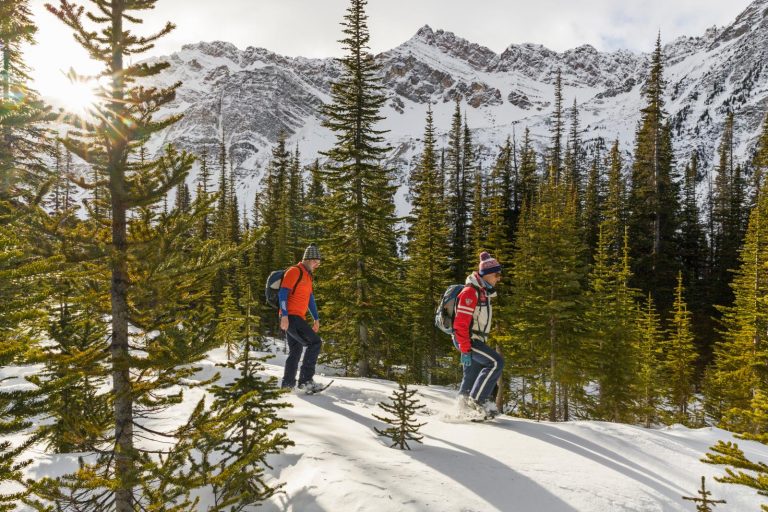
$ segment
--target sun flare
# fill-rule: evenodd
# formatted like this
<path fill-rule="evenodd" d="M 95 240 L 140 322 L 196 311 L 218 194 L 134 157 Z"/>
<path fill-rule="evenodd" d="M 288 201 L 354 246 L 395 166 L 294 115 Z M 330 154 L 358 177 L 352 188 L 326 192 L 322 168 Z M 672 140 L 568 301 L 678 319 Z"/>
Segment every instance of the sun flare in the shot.
<path fill-rule="evenodd" d="M 95 85 L 91 82 L 87 81 L 73 80 L 67 80 L 59 96 L 63 101 L 63 106 L 65 110 L 83 117 L 89 117 L 92 115 L 94 106 L 98 101 L 98 99 Z"/>

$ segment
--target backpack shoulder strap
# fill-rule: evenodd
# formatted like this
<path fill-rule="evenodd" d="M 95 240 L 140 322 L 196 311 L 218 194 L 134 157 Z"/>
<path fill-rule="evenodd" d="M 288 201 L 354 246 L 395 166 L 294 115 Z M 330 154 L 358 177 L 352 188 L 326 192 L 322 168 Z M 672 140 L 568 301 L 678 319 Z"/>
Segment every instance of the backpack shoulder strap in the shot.
<path fill-rule="evenodd" d="M 304 273 L 303 269 L 301 268 L 302 264 L 298 264 L 294 266 L 299 270 L 299 277 L 294 285 L 291 293 L 295 293 L 295 291 L 301 281 L 303 277 Z"/>

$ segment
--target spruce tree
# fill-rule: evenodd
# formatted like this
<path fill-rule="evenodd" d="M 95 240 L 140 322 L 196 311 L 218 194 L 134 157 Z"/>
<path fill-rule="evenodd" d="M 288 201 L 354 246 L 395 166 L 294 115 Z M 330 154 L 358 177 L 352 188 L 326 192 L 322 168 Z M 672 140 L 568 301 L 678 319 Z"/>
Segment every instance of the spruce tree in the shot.
<path fill-rule="evenodd" d="M 412 197 L 411 221 L 408 236 L 408 259 L 406 265 L 406 282 L 419 282 L 419 286 L 408 287 L 409 316 L 411 321 L 409 366 L 413 377 L 417 382 L 431 383 L 438 356 L 444 354 L 446 350 L 439 350 L 441 343 L 446 341 L 443 335 L 434 328 L 434 313 L 448 282 L 449 229 L 446 223 L 446 209 L 443 200 L 443 184 L 437 167 L 434 128 L 431 107 L 428 107 L 424 137 L 424 148 L 419 164 L 411 175 L 410 190 Z M 450 348 L 446 342 L 441 344 Z"/>
<path fill-rule="evenodd" d="M 716 399 L 724 415 L 716 418 L 724 427 L 737 432 L 759 433 L 763 427 L 753 422 L 750 416 L 752 409 L 752 401 L 758 392 L 766 393 L 766 373 L 768 354 L 764 332 L 768 329 L 768 310 L 765 299 L 768 294 L 768 270 L 765 265 L 768 260 L 768 198 L 761 193 L 756 207 L 752 210 L 748 228 L 739 258 L 740 263 L 734 275 L 731 286 L 734 296 L 733 306 L 722 309 L 723 338 L 715 347 L 715 361 L 709 380 L 710 387 L 706 396 L 708 403 Z"/>
<path fill-rule="evenodd" d="M 561 401 L 560 393 L 584 386 L 583 376 L 578 369 L 580 357 L 580 334 L 584 309 L 582 284 L 585 280 L 584 248 L 580 239 L 575 205 L 564 184 L 555 183 L 554 175 L 550 174 L 540 193 L 540 198 L 523 217 L 517 239 L 517 247 L 513 260 L 511 289 L 515 290 L 511 306 L 514 324 L 513 343 L 516 360 L 528 361 L 535 366 L 533 378 L 546 382 L 548 393 L 544 399 L 550 421 L 567 419 L 566 410 L 567 400 Z"/>
<path fill-rule="evenodd" d="M 563 169 L 563 161 L 562 139 L 564 131 L 563 99 L 562 92 L 562 78 L 561 69 L 557 68 L 554 87 L 554 110 L 552 116 L 550 132 L 551 139 L 549 160 L 547 166 L 548 172 L 554 172 L 554 183 L 559 183 L 562 177 Z"/>
<path fill-rule="evenodd" d="M 711 512 L 714 507 L 718 504 L 725 504 L 726 500 L 716 500 L 710 497 L 712 493 L 706 489 L 705 481 L 705 477 L 701 476 L 701 487 L 698 491 L 698 497 L 681 497 L 685 500 L 691 501 L 697 504 L 696 512 Z"/>
<path fill-rule="evenodd" d="M 448 138 L 448 145 L 446 159 L 446 190 L 448 214 L 448 224 L 451 228 L 451 274 L 454 281 L 461 282 L 470 263 L 468 239 L 469 238 L 470 208 L 469 192 L 464 172 L 466 168 L 463 158 L 464 154 L 462 143 L 462 119 L 459 99 L 457 99 Z"/>
<path fill-rule="evenodd" d="M 678 271 L 676 238 L 679 203 L 671 142 L 671 131 L 667 122 L 663 98 L 665 83 L 663 76 L 663 56 L 659 36 L 651 60 L 649 73 L 643 92 L 646 104 L 641 112 L 641 117 L 635 139 L 635 147 L 629 203 L 629 220 L 631 251 L 636 287 L 652 292 L 662 314 L 666 313 L 672 305 L 674 277 Z"/>
<path fill-rule="evenodd" d="M 379 112 L 386 100 L 381 83 L 378 65 L 368 50 L 369 35 L 364 0 L 351 0 L 342 24 L 345 56 L 339 60 L 343 71 L 331 87 L 331 102 L 323 108 L 324 125 L 336 134 L 335 146 L 323 154 L 329 158 L 328 167 L 322 171 L 327 191 L 324 201 L 323 227 L 326 237 L 321 246 L 325 256 L 323 273 L 331 277 L 319 282 L 320 294 L 326 298 L 322 303 L 325 331 L 337 342 L 329 346 L 329 356 L 337 359 L 345 369 L 366 377 L 376 370 L 375 366 L 385 358 L 401 327 L 395 322 L 401 310 L 397 278 L 400 266 L 397 256 L 397 235 L 394 199 L 396 189 L 391 171 L 382 166 L 382 160 L 389 149 L 384 143 L 383 131 L 375 129 L 381 119 Z"/>
<path fill-rule="evenodd" d="M 420 410 L 427 407 L 413 396 L 418 392 L 413 388 L 409 388 L 406 382 L 401 380 L 399 384 L 399 389 L 393 391 L 389 404 L 381 402 L 377 405 L 392 417 L 372 415 L 390 426 L 384 429 L 373 428 L 380 435 L 388 437 L 392 440 L 391 448 L 396 446 L 401 450 L 410 448 L 407 441 L 415 441 L 421 443 L 422 436 L 417 431 L 427 423 L 418 423 L 414 416 Z"/>
<path fill-rule="evenodd" d="M 732 270 L 736 268 L 738 261 L 738 253 L 741 240 L 741 189 L 741 183 L 736 183 L 735 178 L 733 127 L 735 122 L 733 112 L 728 112 L 721 142 L 718 149 L 718 164 L 715 169 L 716 174 L 714 183 L 712 213 L 713 219 L 714 237 L 712 241 L 714 258 L 713 262 L 712 291 L 711 300 L 716 304 L 722 306 L 730 306 L 733 302 L 733 293 L 729 285 L 732 275 Z"/>
<path fill-rule="evenodd" d="M 583 151 L 578 106 L 575 98 L 570 113 L 571 122 L 566 147 L 565 161 L 563 169 L 569 186 L 578 197 L 582 197 L 583 191 Z"/>
<path fill-rule="evenodd" d="M 520 175 L 516 195 L 518 202 L 515 206 L 516 211 L 522 212 L 526 209 L 530 209 L 533 205 L 536 197 L 539 186 L 539 181 L 537 173 L 536 153 L 531 144 L 529 129 L 526 127 L 521 149 L 520 166 Z"/>
<path fill-rule="evenodd" d="M 276 485 L 267 478 L 266 469 L 272 469 L 266 458 L 272 454 L 277 454 L 293 444 L 284 432 L 289 422 L 279 417 L 279 412 L 290 405 L 279 400 L 283 393 L 279 388 L 275 376 L 265 380 L 261 377 L 266 359 L 254 355 L 250 331 L 258 324 L 253 322 L 250 288 L 245 293 L 245 314 L 236 331 L 237 338 L 244 341 L 236 359 L 226 364 L 226 368 L 237 371 L 237 376 L 232 382 L 222 385 L 214 385 L 211 389 L 214 397 L 213 412 L 199 418 L 203 425 L 195 429 L 194 444 L 199 450 L 189 456 L 193 472 L 198 475 L 210 491 L 214 501 L 210 511 L 236 511 L 245 510 L 272 496 L 280 490 L 282 484 Z"/>
<path fill-rule="evenodd" d="M 768 464 L 760 461 L 753 461 L 748 459 L 737 443 L 719 440 L 710 450 L 702 461 L 707 463 L 728 466 L 725 468 L 726 476 L 714 478 L 717 482 L 741 485 L 755 489 L 762 496 L 768 495 Z M 768 512 L 768 505 L 762 504 L 760 509 L 764 512 Z"/>
<path fill-rule="evenodd" d="M 627 189 L 623 174 L 623 163 L 618 140 L 615 140 L 607 158 L 608 175 L 606 196 L 601 215 L 604 223 L 604 233 L 609 253 L 618 254 L 622 247 L 624 238 L 625 229 L 627 225 L 626 196 Z"/>
<path fill-rule="evenodd" d="M 584 231 L 584 241 L 591 255 L 595 252 L 598 246 L 598 233 L 601 228 L 603 203 L 605 199 L 602 183 L 602 141 L 600 138 L 595 145 L 594 152 L 584 193 L 583 202 L 582 222 Z M 615 245 L 610 243 L 611 239 L 608 238 L 607 250 L 616 249 Z M 608 231 L 612 232 L 616 228 L 612 224 Z"/>
<path fill-rule="evenodd" d="M 654 304 L 652 296 L 649 291 L 645 302 L 639 312 L 639 320 L 637 340 L 638 370 L 636 382 L 637 392 L 637 412 L 639 419 L 645 427 L 649 428 L 660 419 L 663 408 L 663 366 L 664 362 L 663 345 L 663 334 L 658 313 Z"/>
<path fill-rule="evenodd" d="M 594 265 L 590 277 L 589 307 L 584 319 L 587 332 L 584 351 L 590 379 L 598 384 L 597 402 L 593 408 L 593 416 L 605 420 L 619 422 L 629 422 L 633 419 L 634 383 L 639 361 L 637 351 L 633 342 L 636 337 L 636 314 L 635 291 L 629 287 L 630 274 L 628 254 L 609 254 L 607 241 L 600 228 Z"/>
<path fill-rule="evenodd" d="M 27 364 L 29 352 L 35 349 L 43 335 L 45 304 L 51 291 L 50 278 L 67 270 L 58 257 L 51 257 L 47 247 L 57 247 L 56 241 L 39 233 L 36 225 L 49 223 L 50 217 L 37 206 L 41 200 L 49 174 L 42 157 L 49 148 L 44 139 L 46 134 L 45 122 L 50 120 L 49 110 L 28 85 L 30 80 L 22 52 L 23 45 L 33 43 L 37 28 L 33 22 L 27 0 L 10 0 L 0 3 L 0 57 L 2 61 L 0 71 L 0 305 L 0 367 Z M 30 416 L 35 412 L 29 405 L 35 393 L 12 388 L 0 392 L 0 485 L 0 510 L 15 510 L 25 493 L 22 482 L 22 469 L 31 462 L 22 456 L 35 439 L 19 443 L 10 441 L 8 437 L 32 427 Z"/>
<path fill-rule="evenodd" d="M 690 424 L 688 408 L 694 392 L 694 366 L 696 355 L 691 315 L 687 308 L 684 296 L 684 289 L 682 271 L 678 275 L 672 314 L 669 337 L 666 342 L 665 359 L 665 370 L 667 386 L 666 394 L 668 402 L 674 409 L 673 421 L 685 424 Z"/>

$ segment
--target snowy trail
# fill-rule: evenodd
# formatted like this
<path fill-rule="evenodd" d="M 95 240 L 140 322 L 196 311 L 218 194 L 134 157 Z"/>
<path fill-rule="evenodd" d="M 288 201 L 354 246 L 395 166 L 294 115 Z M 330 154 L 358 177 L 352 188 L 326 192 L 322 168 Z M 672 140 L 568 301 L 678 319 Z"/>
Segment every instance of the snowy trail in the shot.
<path fill-rule="evenodd" d="M 693 511 L 696 506 L 680 497 L 695 495 L 704 474 L 714 498 L 727 500 L 717 511 L 757 511 L 762 500 L 751 489 L 717 483 L 713 477 L 724 473 L 722 469 L 699 461 L 718 439 L 733 440 L 730 434 L 715 427 L 693 430 L 680 426 L 656 430 L 627 425 L 589 421 L 561 423 L 537 422 L 504 416 L 489 424 L 443 422 L 440 417 L 453 409 L 455 391 L 441 386 L 418 386 L 418 396 L 427 406 L 418 420 L 427 423 L 421 430 L 423 444 L 411 443 L 411 452 L 389 448 L 388 439 L 378 436 L 371 427 L 385 425 L 371 415 L 384 413 L 376 404 L 388 398 L 397 385 L 390 381 L 332 376 L 330 369 L 320 368 L 316 381 L 336 380 L 324 393 L 310 396 L 292 393 L 284 398 L 294 406 L 284 411 L 291 423 L 287 434 L 296 444 L 282 454 L 270 458 L 273 476 L 284 484 L 283 491 L 259 508 L 267 512 L 371 511 L 512 512 Z M 25 471 L 29 477 L 56 476 L 75 468 L 76 454 L 49 455 L 34 447 L 28 454 L 35 462 Z M 197 378 L 206 378 L 220 371 L 224 382 L 235 377 L 234 371 L 215 366 L 225 359 L 224 350 L 216 350 L 203 363 Z M 183 420 L 202 394 L 201 389 L 187 393 L 184 404 L 164 414 L 163 424 Z M 756 443 L 737 441 L 752 460 L 768 461 L 768 447 Z M 285 355 L 279 350 L 266 366 L 266 374 L 281 377 Z M 6 369 L 3 373 L 18 376 L 29 371 Z M 10 379 L 2 385 L 19 385 L 19 379 Z M 206 510 L 207 496 L 202 496 L 201 510 Z"/>

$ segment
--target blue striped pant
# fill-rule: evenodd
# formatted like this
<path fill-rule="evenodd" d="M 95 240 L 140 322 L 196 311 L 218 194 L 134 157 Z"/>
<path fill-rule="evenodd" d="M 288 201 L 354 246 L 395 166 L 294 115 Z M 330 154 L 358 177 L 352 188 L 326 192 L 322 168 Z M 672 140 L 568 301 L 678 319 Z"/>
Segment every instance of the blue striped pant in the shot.
<path fill-rule="evenodd" d="M 472 362 L 471 366 L 463 366 L 463 378 L 458 393 L 467 395 L 480 403 L 487 401 L 501 375 L 504 364 L 502 356 L 484 342 L 473 339 L 471 348 Z M 454 346 L 459 347 L 454 338 Z"/>

